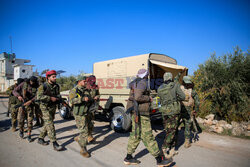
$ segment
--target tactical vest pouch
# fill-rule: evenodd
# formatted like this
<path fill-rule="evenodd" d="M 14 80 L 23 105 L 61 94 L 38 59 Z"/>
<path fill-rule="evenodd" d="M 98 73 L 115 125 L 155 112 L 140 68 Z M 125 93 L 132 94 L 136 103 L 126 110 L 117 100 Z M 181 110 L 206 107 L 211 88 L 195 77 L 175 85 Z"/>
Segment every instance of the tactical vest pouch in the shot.
<path fill-rule="evenodd" d="M 75 105 L 73 108 L 73 112 L 76 116 L 77 115 L 81 116 L 86 115 L 88 108 L 87 106 L 83 105 Z"/>
<path fill-rule="evenodd" d="M 160 109 L 159 107 L 159 111 L 164 115 L 173 115 L 180 114 L 181 108 L 181 106 L 179 102 L 174 102 L 174 103 L 167 105 L 162 105 Z"/>

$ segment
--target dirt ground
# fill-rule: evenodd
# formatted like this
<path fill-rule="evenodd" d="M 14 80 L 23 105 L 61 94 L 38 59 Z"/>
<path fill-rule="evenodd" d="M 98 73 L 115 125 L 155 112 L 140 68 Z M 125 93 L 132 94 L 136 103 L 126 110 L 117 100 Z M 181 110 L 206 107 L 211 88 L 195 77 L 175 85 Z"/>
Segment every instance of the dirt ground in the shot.
<path fill-rule="evenodd" d="M 65 150 L 61 152 L 54 151 L 51 144 L 48 146 L 42 146 L 37 143 L 37 138 L 40 132 L 40 128 L 35 127 L 32 133 L 33 142 L 29 143 L 26 138 L 24 139 L 19 139 L 18 132 L 11 132 L 10 127 L 11 125 L 10 118 L 6 117 L 8 98 L 0 98 L 0 153 L 0 167 L 29 167 L 33 166 L 40 167 L 48 166 L 59 167 L 79 166 L 90 167 L 124 167 L 123 160 L 125 156 L 129 133 L 116 133 L 109 128 L 109 122 L 95 121 L 94 136 L 96 140 L 96 143 L 86 146 L 91 153 L 91 158 L 87 159 L 82 157 L 79 153 L 80 148 L 78 144 L 74 141 L 74 137 L 78 135 L 78 131 L 73 120 L 62 120 L 57 112 L 56 114 L 55 125 L 58 142 L 64 146 Z M 170 166 L 181 167 L 248 167 L 250 164 L 250 140 L 247 140 L 224 136 L 206 133 L 199 134 L 199 142 L 193 143 L 191 148 L 185 149 L 182 145 L 184 141 L 183 136 L 183 131 L 180 131 L 179 136 L 179 154 L 174 157 L 174 163 Z M 156 162 L 146 149 L 142 142 L 134 154 L 142 163 L 137 167 L 149 167 L 156 166 Z M 159 145 L 161 145 L 165 133 L 161 130 L 157 130 L 154 134 Z"/>

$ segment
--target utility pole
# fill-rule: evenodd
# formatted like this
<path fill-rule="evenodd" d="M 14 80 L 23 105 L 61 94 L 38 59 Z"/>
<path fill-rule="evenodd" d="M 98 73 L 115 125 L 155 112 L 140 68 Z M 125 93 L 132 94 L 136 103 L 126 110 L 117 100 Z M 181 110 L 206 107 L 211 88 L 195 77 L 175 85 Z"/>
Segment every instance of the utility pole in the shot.
<path fill-rule="evenodd" d="M 10 43 L 11 55 L 13 53 L 12 48 L 12 37 L 10 35 L 9 39 L 10 37 Z"/>

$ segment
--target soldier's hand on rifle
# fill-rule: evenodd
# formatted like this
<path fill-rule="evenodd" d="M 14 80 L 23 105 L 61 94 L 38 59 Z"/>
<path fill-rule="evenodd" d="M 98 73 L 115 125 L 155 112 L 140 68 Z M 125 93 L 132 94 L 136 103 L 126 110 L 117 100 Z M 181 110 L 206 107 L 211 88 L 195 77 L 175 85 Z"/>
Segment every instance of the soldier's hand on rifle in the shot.
<path fill-rule="evenodd" d="M 84 98 L 83 96 L 83 100 L 87 102 L 89 99 L 89 98 L 85 96 Z"/>
<path fill-rule="evenodd" d="M 149 95 L 150 99 L 150 102 L 153 102 L 153 98 L 150 96 Z"/>
<path fill-rule="evenodd" d="M 24 102 L 24 99 L 20 96 L 18 96 L 18 100 L 22 102 Z"/>
<path fill-rule="evenodd" d="M 29 106 L 32 102 L 32 100 L 29 101 L 25 103 L 24 102 L 24 106 Z"/>
<path fill-rule="evenodd" d="M 50 98 L 52 102 L 55 102 L 59 99 L 55 97 L 54 97 L 50 97 Z"/>
<path fill-rule="evenodd" d="M 95 95 L 94 100 L 98 100 L 99 98 L 100 97 L 96 96 Z"/>
<path fill-rule="evenodd" d="M 196 116 L 196 114 L 197 114 L 195 110 L 194 109 L 191 113 L 192 117 L 193 115 Z"/>

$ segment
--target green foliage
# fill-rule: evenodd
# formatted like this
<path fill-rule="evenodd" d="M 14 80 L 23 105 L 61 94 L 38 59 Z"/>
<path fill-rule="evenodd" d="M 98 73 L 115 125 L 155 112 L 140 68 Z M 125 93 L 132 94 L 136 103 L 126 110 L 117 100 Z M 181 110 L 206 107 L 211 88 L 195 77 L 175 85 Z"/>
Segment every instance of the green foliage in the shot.
<path fill-rule="evenodd" d="M 69 90 L 73 88 L 77 83 L 78 78 L 83 75 L 85 75 L 87 74 L 82 71 L 80 71 L 80 74 L 76 76 L 75 75 L 67 76 L 69 77 L 64 76 L 57 78 L 57 82 L 60 86 L 60 90 L 63 91 Z"/>
<path fill-rule="evenodd" d="M 59 78 L 58 77 L 57 82 L 60 86 L 60 90 L 63 91 L 69 90 L 73 88 L 76 83 L 77 79 L 75 76 L 71 76 L 67 77 L 64 76 Z"/>
<path fill-rule="evenodd" d="M 214 53 L 204 64 L 199 65 L 199 69 L 195 71 L 193 80 L 195 85 L 195 88 L 198 93 L 201 100 L 200 111 L 199 116 L 203 117 L 211 113 L 215 114 L 217 119 L 223 119 L 229 122 L 234 121 L 248 121 L 250 116 L 250 110 L 249 112 L 250 104 L 250 98 L 249 100 L 250 92 L 250 58 L 249 51 L 245 52 L 236 47 L 233 53 L 227 54 L 218 58 Z"/>

